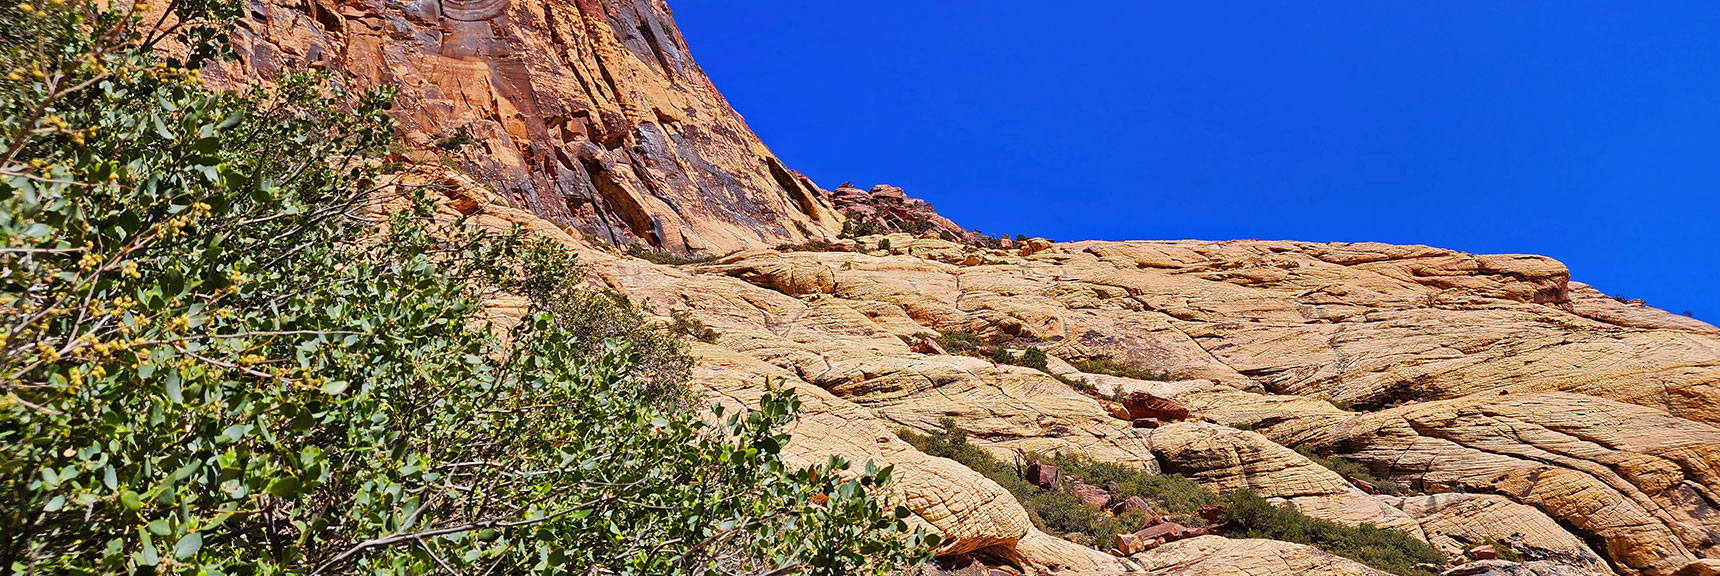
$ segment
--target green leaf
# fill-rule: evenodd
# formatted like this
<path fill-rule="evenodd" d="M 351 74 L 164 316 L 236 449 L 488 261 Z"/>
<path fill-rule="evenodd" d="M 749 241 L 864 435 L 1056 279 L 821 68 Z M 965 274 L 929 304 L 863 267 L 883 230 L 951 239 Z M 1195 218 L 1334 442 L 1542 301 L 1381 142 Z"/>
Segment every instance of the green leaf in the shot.
<path fill-rule="evenodd" d="M 201 549 L 203 542 L 200 534 L 194 532 L 185 535 L 178 540 L 174 547 L 174 557 L 181 560 L 189 558 L 195 555 Z"/>
<path fill-rule="evenodd" d="M 129 490 L 122 490 L 120 494 L 120 501 L 123 507 L 129 511 L 134 511 L 139 510 L 142 506 L 141 498 L 138 494 Z"/>
<path fill-rule="evenodd" d="M 181 379 L 177 370 L 169 372 L 164 387 L 165 393 L 169 400 L 176 404 L 183 404 L 184 402 Z"/>
<path fill-rule="evenodd" d="M 268 488 L 268 492 L 272 495 L 282 498 L 295 498 L 300 494 L 301 486 L 299 479 L 291 476 L 285 476 L 272 481 Z"/>

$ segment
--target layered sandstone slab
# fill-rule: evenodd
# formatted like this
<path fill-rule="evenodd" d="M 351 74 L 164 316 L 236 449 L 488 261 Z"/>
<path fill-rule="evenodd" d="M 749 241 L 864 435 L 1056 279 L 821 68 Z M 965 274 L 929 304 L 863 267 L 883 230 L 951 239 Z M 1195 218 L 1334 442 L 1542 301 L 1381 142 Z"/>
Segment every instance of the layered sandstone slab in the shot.
<path fill-rule="evenodd" d="M 1651 314 L 1630 303 L 1581 302 L 1585 289 L 1564 282 L 1562 268 L 1537 257 L 1475 257 L 1428 248 L 1267 242 L 1084 243 L 1041 246 L 1028 257 L 900 234 L 890 236 L 896 253 L 744 251 L 710 264 L 676 267 L 651 264 L 587 244 L 521 210 L 491 204 L 483 213 L 528 223 L 580 253 L 599 283 L 627 293 L 654 315 L 688 311 L 723 335 L 695 350 L 703 362 L 696 379 L 716 398 L 742 406 L 761 393 L 766 377 L 799 388 L 810 401 L 791 450 L 807 463 L 834 454 L 898 466 L 899 494 L 923 524 L 952 538 L 948 553 L 981 552 L 1031 571 L 1291 574 L 1297 572 L 1373 573 L 1292 544 L 1203 538 L 1175 543 L 1140 558 L 1117 559 L 1034 530 L 1021 507 L 993 483 L 955 463 L 925 456 L 895 438 L 897 428 L 931 432 L 946 418 L 972 432 L 972 441 L 1007 460 L 1028 452 L 1071 451 L 1102 459 L 1186 474 L 1217 492 L 1248 487 L 1314 516 L 1348 524 L 1371 523 L 1426 538 L 1451 555 L 1477 542 L 1499 541 L 1528 561 L 1519 565 L 1473 567 L 1543 574 L 1671 574 L 1716 551 L 1715 478 L 1720 431 L 1706 424 L 1720 414 L 1708 401 L 1720 373 L 1720 339 L 1707 325 Z M 1051 370 L 1109 393 L 1139 391 L 1177 400 L 1193 410 L 1190 421 L 1134 429 L 1099 400 L 1037 370 L 960 356 L 914 352 L 917 336 L 961 329 L 1016 351 L 1034 345 L 1052 353 Z M 1371 496 L 1291 450 L 1297 446 L 1351 459 L 1411 490 L 1402 498 Z M 1169 382 L 1082 373 L 1070 363 L 1101 356 L 1138 369 L 1168 372 Z"/>
<path fill-rule="evenodd" d="M 1389 576 L 1385 573 L 1347 559 L 1322 552 L 1312 547 L 1269 540 L 1251 540 L 1231 539 L 1215 536 L 1204 536 L 1171 543 L 1131 558 L 1152 574 L 1163 576 L 1297 576 L 1314 574 L 1337 576 Z"/>
<path fill-rule="evenodd" d="M 1346 523 L 1369 522 L 1427 535 L 1417 522 L 1283 447 L 1305 446 L 1361 462 L 1418 490 L 1486 492 L 1547 515 L 1561 542 L 1601 542 L 1593 551 L 1621 573 L 1665 574 L 1716 551 L 1712 506 L 1715 400 L 1720 377 L 1720 336 L 1708 325 L 1628 303 L 1598 299 L 1554 261 L 1533 256 L 1477 256 L 1425 247 L 1281 242 L 1148 242 L 1059 244 L 1030 253 L 983 251 L 933 239 L 892 235 L 897 254 L 798 253 L 736 256 L 702 270 L 773 289 L 815 275 L 818 286 L 802 299 L 857 309 L 891 334 L 964 330 L 1012 347 L 1034 345 L 1071 362 L 1096 357 L 1173 376 L 1179 382 L 1151 382 L 1069 372 L 1066 376 L 1177 398 L 1217 421 L 1264 433 L 1237 433 L 1199 424 L 1172 425 L 1151 434 L 1150 459 L 1223 490 L 1245 487 L 1273 491 L 1308 514 Z M 969 378 L 945 378 L 943 366 L 972 361 L 926 357 L 867 358 L 873 352 L 835 352 L 848 367 L 895 366 L 876 372 L 825 371 L 814 379 L 844 397 L 919 430 L 948 415 L 1006 456 L 1017 448 L 1068 449 L 1114 459 L 1111 436 L 1072 415 L 1057 416 L 1048 442 L 1026 439 L 1010 414 L 1066 414 L 1064 395 L 1020 393 L 1007 386 L 976 394 Z M 1576 569 L 1597 569 L 1576 546 L 1554 546 Z M 1487 517 L 1497 510 L 1459 508 L 1455 513 Z M 978 381 L 1007 382 L 978 366 Z M 1087 418 L 1102 423 L 1108 417 L 1099 403 Z"/>

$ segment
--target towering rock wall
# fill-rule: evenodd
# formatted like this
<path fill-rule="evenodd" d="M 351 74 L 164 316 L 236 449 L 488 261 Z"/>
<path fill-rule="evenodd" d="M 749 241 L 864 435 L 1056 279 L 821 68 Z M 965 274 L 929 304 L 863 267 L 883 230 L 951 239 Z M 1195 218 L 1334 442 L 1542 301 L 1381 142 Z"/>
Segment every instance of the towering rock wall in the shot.
<path fill-rule="evenodd" d="M 843 221 L 810 181 L 787 168 L 762 144 L 694 62 L 664 0 L 249 0 L 235 44 L 239 60 L 212 75 L 217 82 L 248 83 L 307 68 L 335 69 L 364 87 L 386 85 L 398 87 L 395 115 L 412 159 L 435 162 L 440 155 L 496 186 L 506 197 L 547 221 L 580 229 L 615 244 L 642 243 L 678 252 L 717 253 L 832 236 Z"/>

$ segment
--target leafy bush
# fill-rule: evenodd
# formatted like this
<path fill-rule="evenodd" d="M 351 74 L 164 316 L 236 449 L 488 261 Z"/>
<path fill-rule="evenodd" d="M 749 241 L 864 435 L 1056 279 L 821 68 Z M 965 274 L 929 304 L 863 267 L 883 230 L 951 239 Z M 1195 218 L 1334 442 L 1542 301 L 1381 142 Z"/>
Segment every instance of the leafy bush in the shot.
<path fill-rule="evenodd" d="M 815 239 L 800 243 L 787 243 L 776 246 L 774 250 L 786 252 L 827 252 L 831 251 L 836 247 L 831 243 L 824 240 Z"/>
<path fill-rule="evenodd" d="M 669 252 L 654 251 L 639 245 L 631 245 L 626 252 L 633 257 L 657 264 L 675 266 L 701 264 L 714 261 L 721 257 L 714 255 L 699 256 L 693 257 L 683 256 Z"/>
<path fill-rule="evenodd" d="M 1114 463 L 1098 462 L 1077 454 L 1064 453 L 1053 456 L 1047 461 L 1064 473 L 1079 477 L 1088 483 L 1101 486 L 1114 485 L 1115 491 L 1111 493 L 1114 499 L 1126 499 L 1133 496 L 1139 496 L 1153 504 L 1155 510 L 1185 525 L 1201 525 L 1206 523 L 1193 513 L 1204 506 L 1222 503 L 1222 499 L 1193 481 L 1177 474 L 1152 474 L 1137 467 Z"/>
<path fill-rule="evenodd" d="M 782 429 L 799 408 L 793 393 L 771 390 L 758 409 L 709 423 L 684 410 L 687 360 L 679 342 L 646 324 L 623 297 L 568 288 L 580 267 L 550 244 L 436 219 L 424 191 L 388 188 L 365 158 L 389 143 L 388 93 L 349 94 L 312 76 L 288 76 L 273 89 L 215 95 L 196 80 L 195 58 L 219 54 L 237 3 L 174 2 L 177 17 L 146 20 L 93 1 L 0 12 L 0 69 L 32 71 L 0 83 L 0 306 L 6 309 L 0 346 L 0 494 L 0 567 L 23 573 L 329 574 L 540 573 L 591 570 L 617 574 L 803 572 L 884 574 L 924 559 L 935 538 L 906 532 L 906 510 L 888 511 L 870 494 L 890 478 L 890 469 L 843 472 L 846 462 L 793 471 L 781 460 Z M 504 331 L 484 324 L 481 297 L 490 290 L 525 296 L 531 307 L 520 323 Z M 180 44 L 193 61 L 160 61 L 150 39 Z M 387 218 L 368 208 L 376 203 L 406 206 Z"/>
<path fill-rule="evenodd" d="M 1019 355 L 1015 355 L 1002 346 L 996 346 L 990 359 L 995 363 L 1022 366 L 1035 369 L 1075 389 L 1092 394 L 1097 393 L 1097 388 L 1085 380 L 1067 377 L 1052 371 L 1049 366 L 1049 357 L 1044 351 L 1036 347 L 1029 347 Z"/>
<path fill-rule="evenodd" d="M 1138 496 L 1148 501 L 1154 510 L 1184 525 L 1199 526 L 1207 523 L 1195 514 L 1200 508 L 1216 504 L 1225 506 L 1221 520 L 1230 538 L 1265 538 L 1306 544 L 1390 572 L 1406 576 L 1428 576 L 1428 572 L 1415 566 L 1420 563 L 1444 564 L 1446 558 L 1430 545 L 1407 534 L 1366 525 L 1350 527 L 1308 517 L 1292 509 L 1274 506 L 1250 490 L 1242 490 L 1221 498 L 1181 475 L 1149 473 L 1133 466 L 1095 461 L 1077 454 L 1063 453 L 1045 457 L 1029 454 L 1026 459 L 1043 461 L 1057 467 L 1065 479 L 1074 477 L 1087 484 L 1109 487 L 1113 501 Z M 967 433 L 947 418 L 940 422 L 941 430 L 922 435 L 903 429 L 897 434 L 926 454 L 953 459 L 994 481 L 1007 490 L 1026 508 L 1036 527 L 1051 534 L 1079 534 L 1080 543 L 1103 549 L 1110 547 L 1112 535 L 1141 529 L 1146 518 L 1138 514 L 1118 516 L 1087 506 L 1078 496 L 1061 488 L 1041 489 L 1025 480 L 1021 463 L 1004 463 L 967 441 Z"/>
<path fill-rule="evenodd" d="M 1287 507 L 1275 506 L 1252 491 L 1242 490 L 1230 495 L 1222 519 L 1230 528 L 1229 536 L 1248 538 L 1264 538 L 1309 544 L 1328 552 L 1354 560 L 1385 571 L 1406 576 L 1426 576 L 1432 573 L 1417 566 L 1422 563 L 1443 564 L 1446 560 L 1442 554 L 1427 543 L 1403 533 L 1366 524 L 1350 527 L 1308 517 Z"/>
<path fill-rule="evenodd" d="M 839 237 L 848 238 L 858 238 L 878 234 L 882 231 L 879 225 L 875 221 L 850 218 L 844 222 L 843 228 Z"/>
<path fill-rule="evenodd" d="M 435 146 L 444 151 L 452 151 L 477 142 L 470 130 L 469 126 L 460 126 L 450 135 L 437 141 Z"/>
<path fill-rule="evenodd" d="M 1400 494 L 1400 487 L 1393 481 L 1375 476 L 1370 469 L 1359 463 L 1335 456 L 1328 457 L 1320 455 L 1307 447 L 1297 447 L 1296 452 L 1316 463 L 1341 475 L 1371 484 L 1383 494 L 1392 495 Z"/>
<path fill-rule="evenodd" d="M 1093 374 L 1100 374 L 1152 381 L 1175 381 L 1174 377 L 1167 372 L 1141 369 L 1103 357 L 1094 357 L 1076 361 L 1071 364 L 1081 372 Z"/>
<path fill-rule="evenodd" d="M 688 336 L 702 342 L 715 343 L 721 336 L 720 332 L 707 326 L 700 320 L 693 316 L 692 311 L 676 309 L 671 311 L 671 321 L 667 329 L 671 334 Z"/>
<path fill-rule="evenodd" d="M 1045 372 L 1049 373 L 1048 357 L 1044 351 L 1036 347 L 1029 347 L 1023 351 L 1019 357 L 1015 358 L 1013 364 L 1036 369 Z"/>
<path fill-rule="evenodd" d="M 879 239 L 878 250 L 880 251 L 889 252 L 893 252 L 892 244 L 889 238 Z"/>
<path fill-rule="evenodd" d="M 1036 527 L 1053 535 L 1080 534 L 1084 544 L 1103 549 L 1112 546 L 1112 535 L 1140 530 L 1147 520 L 1143 512 L 1118 516 L 1088 506 L 1076 495 L 1061 488 L 1042 489 L 1024 480 L 1022 464 L 1002 462 L 984 450 L 968 443 L 966 431 L 946 419 L 940 422 L 941 430 L 923 435 L 906 430 L 899 431 L 898 435 L 924 453 L 954 460 L 994 481 L 1007 490 L 1023 505 Z M 1061 454 L 1045 459 L 1029 454 L 1029 460 L 1040 459 L 1057 466 L 1065 476 L 1076 476 L 1091 484 L 1100 485 L 1116 482 L 1118 489 L 1113 498 L 1141 496 L 1153 503 L 1156 510 L 1190 522 L 1199 521 L 1192 513 L 1201 506 L 1220 502 L 1219 498 L 1183 477 L 1174 475 L 1154 475 L 1142 470 L 1115 464 L 1098 463 L 1076 455 Z"/>
<path fill-rule="evenodd" d="M 982 356 L 981 350 L 990 346 L 987 342 L 970 332 L 958 330 L 954 331 L 946 331 L 937 336 L 936 341 L 944 350 L 953 354 L 972 356 Z"/>

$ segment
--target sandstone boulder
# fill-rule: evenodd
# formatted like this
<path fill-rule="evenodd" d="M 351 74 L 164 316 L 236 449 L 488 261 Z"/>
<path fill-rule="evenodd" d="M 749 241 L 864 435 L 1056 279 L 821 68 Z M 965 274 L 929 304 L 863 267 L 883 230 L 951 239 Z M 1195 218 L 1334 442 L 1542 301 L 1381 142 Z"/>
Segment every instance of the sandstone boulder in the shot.
<path fill-rule="evenodd" d="M 1173 399 L 1159 397 L 1145 392 L 1133 392 L 1124 396 L 1122 403 L 1129 414 L 1131 420 L 1139 420 L 1148 419 L 1164 422 L 1172 422 L 1187 419 L 1190 413 L 1188 407 Z"/>

